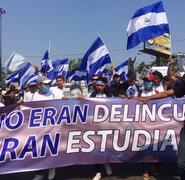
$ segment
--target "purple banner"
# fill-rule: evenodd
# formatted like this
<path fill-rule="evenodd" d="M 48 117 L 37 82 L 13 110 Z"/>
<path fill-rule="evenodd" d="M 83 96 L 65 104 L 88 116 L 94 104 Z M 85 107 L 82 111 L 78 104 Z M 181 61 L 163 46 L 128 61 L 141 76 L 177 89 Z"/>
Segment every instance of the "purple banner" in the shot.
<path fill-rule="evenodd" d="M 28 171 L 79 164 L 111 163 L 134 162 L 175 162 L 177 158 L 178 145 L 180 132 L 184 124 L 185 114 L 185 99 L 175 99 L 169 98 L 161 100 L 151 101 L 147 104 L 143 104 L 135 100 L 131 100 L 116 98 L 89 98 L 82 100 L 73 99 L 65 100 L 43 101 L 26 103 L 19 105 L 0 108 L 0 174 L 16 172 Z"/>

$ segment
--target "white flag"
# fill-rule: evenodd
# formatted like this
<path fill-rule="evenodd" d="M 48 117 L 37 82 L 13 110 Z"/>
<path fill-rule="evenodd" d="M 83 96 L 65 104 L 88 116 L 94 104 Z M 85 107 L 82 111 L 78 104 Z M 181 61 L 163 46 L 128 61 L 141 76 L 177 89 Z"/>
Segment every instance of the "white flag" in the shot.
<path fill-rule="evenodd" d="M 15 52 L 10 56 L 10 57 L 5 64 L 5 67 L 9 69 L 10 71 L 14 72 L 25 66 L 28 62 L 26 62 L 24 57 L 21 55 Z"/>

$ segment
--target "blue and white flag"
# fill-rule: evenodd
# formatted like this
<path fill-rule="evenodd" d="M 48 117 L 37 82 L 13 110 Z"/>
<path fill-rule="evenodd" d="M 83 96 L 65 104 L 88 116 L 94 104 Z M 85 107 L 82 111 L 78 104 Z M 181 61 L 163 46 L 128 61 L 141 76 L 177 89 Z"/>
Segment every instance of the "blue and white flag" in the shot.
<path fill-rule="evenodd" d="M 69 60 L 68 59 L 60 60 L 58 59 L 52 62 L 52 63 L 54 70 L 56 74 L 56 76 L 60 75 L 64 77 L 65 81 L 67 77 L 67 75 L 69 64 Z"/>
<path fill-rule="evenodd" d="M 40 70 L 43 75 L 47 76 L 50 80 L 54 80 L 55 78 L 55 74 L 53 65 L 51 60 L 49 56 L 49 51 L 48 53 L 47 49 L 42 59 L 41 64 L 41 70 Z"/>
<path fill-rule="evenodd" d="M 127 49 L 133 48 L 139 44 L 140 42 L 144 42 L 150 39 L 152 39 L 162 35 L 165 33 L 169 33 L 169 27 L 166 15 L 162 2 L 160 2 L 162 1 L 158 2 L 149 6 L 147 6 L 137 10 L 136 11 L 129 23 L 127 29 L 128 38 L 127 43 Z"/>
<path fill-rule="evenodd" d="M 24 85 L 28 85 L 33 82 L 35 82 L 36 83 L 38 79 L 38 77 L 39 75 L 35 73 L 31 75 L 26 79 L 28 80 L 24 83 L 23 88 L 24 86 Z"/>
<path fill-rule="evenodd" d="M 73 81 L 71 80 L 77 81 L 86 80 L 87 82 L 88 75 L 87 77 L 88 74 L 86 70 L 77 69 L 73 69 L 75 70 L 70 71 L 67 76 L 68 81 Z"/>
<path fill-rule="evenodd" d="M 5 14 L 6 13 L 3 7 L 1 5 L 0 7 L 0 14 Z"/>
<path fill-rule="evenodd" d="M 20 69 L 17 71 L 9 75 L 6 79 L 6 84 L 8 85 L 12 83 L 13 82 L 17 82 L 19 85 L 19 89 L 22 89 L 23 87 L 33 74 L 35 74 L 35 68 L 29 63 L 28 63 L 21 69 Z"/>
<path fill-rule="evenodd" d="M 6 62 L 5 64 L 5 68 L 6 68 L 13 72 L 17 71 L 22 68 L 28 63 L 23 56 L 15 52 L 14 51 Z"/>
<path fill-rule="evenodd" d="M 43 57 L 41 61 L 41 70 L 39 70 L 43 73 L 47 72 L 49 69 L 53 68 L 52 63 L 50 59 L 48 50 L 45 51 L 47 52 L 45 52 Z"/>
<path fill-rule="evenodd" d="M 86 71 L 84 70 L 88 70 L 89 71 L 89 75 L 88 79 L 90 80 L 94 74 L 101 75 L 103 71 L 111 62 L 110 54 L 109 53 L 107 48 L 103 42 L 100 37 L 98 37 L 91 46 L 86 53 L 83 58 L 81 64 L 80 69 Z"/>
<path fill-rule="evenodd" d="M 128 71 L 128 60 L 125 61 L 119 65 L 115 67 L 115 72 L 119 74 L 121 76 L 122 80 L 126 80 L 126 75 Z"/>

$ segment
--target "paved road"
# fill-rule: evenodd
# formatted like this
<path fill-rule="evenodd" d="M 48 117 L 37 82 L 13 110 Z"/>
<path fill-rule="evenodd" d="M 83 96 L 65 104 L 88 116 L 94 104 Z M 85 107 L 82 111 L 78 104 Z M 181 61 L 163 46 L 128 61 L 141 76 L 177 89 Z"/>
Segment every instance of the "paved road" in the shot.
<path fill-rule="evenodd" d="M 111 164 L 113 172 L 112 176 L 107 176 L 105 172 L 104 168 L 102 168 L 102 176 L 103 174 L 102 180 L 142 180 L 142 167 L 144 167 L 140 164 Z M 83 165 L 79 166 L 80 165 L 76 166 L 72 166 L 68 167 L 57 168 L 57 174 L 55 180 L 92 180 L 92 178 L 95 174 L 94 166 L 87 165 Z M 177 180 L 177 169 L 175 164 L 159 164 L 157 167 L 159 175 L 157 177 L 151 176 L 150 180 Z M 33 172 L 28 172 L 24 173 L 17 173 L 13 174 L 3 175 L 0 176 L 0 180 L 30 180 L 33 178 L 34 174 Z M 45 173 L 45 180 L 47 180 L 47 173 Z"/>

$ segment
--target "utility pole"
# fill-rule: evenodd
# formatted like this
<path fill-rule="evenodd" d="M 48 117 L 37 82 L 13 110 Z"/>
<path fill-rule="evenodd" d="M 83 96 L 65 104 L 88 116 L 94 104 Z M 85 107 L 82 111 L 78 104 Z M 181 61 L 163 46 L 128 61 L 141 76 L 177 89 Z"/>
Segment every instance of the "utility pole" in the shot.
<path fill-rule="evenodd" d="M 5 12 L 5 11 L 0 5 L 0 83 L 2 80 L 2 16 Z"/>
<path fill-rule="evenodd" d="M 160 66 L 160 56 L 157 55 L 156 58 L 156 66 Z"/>
<path fill-rule="evenodd" d="M 2 14 L 0 14 L 0 83 L 2 80 Z"/>

